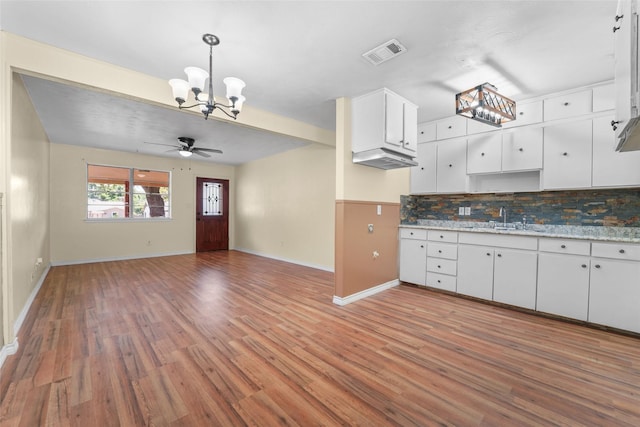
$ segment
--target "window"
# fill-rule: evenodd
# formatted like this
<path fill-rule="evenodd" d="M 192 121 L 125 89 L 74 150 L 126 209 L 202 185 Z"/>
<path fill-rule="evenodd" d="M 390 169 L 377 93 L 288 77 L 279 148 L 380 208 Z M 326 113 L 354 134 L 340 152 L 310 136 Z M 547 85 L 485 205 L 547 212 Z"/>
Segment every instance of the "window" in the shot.
<path fill-rule="evenodd" d="M 87 190 L 88 194 L 87 213 L 87 219 L 159 218 L 170 218 L 170 172 L 95 165 L 88 165 L 87 176 Z"/>

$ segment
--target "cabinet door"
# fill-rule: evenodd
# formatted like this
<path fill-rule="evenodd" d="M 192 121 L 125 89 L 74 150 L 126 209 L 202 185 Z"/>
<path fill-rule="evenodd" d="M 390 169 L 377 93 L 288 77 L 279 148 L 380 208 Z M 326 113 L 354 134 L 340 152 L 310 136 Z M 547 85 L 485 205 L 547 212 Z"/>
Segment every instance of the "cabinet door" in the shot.
<path fill-rule="evenodd" d="M 466 135 L 467 129 L 467 123 L 468 119 L 464 117 L 456 115 L 442 120 L 437 122 L 436 127 L 436 131 L 437 139 L 439 140 L 463 136 Z"/>
<path fill-rule="evenodd" d="M 614 64 L 615 98 L 616 114 L 615 121 L 617 121 L 616 131 L 616 139 L 620 137 L 625 133 L 632 118 L 632 80 L 638 76 L 632 76 L 632 72 L 637 73 L 638 64 L 633 62 L 631 57 L 632 47 L 632 19 L 632 5 L 636 1 L 626 0 L 620 0 L 618 4 L 616 15 L 619 19 L 613 19 L 609 22 L 618 29 L 613 33 L 614 41 Z"/>
<path fill-rule="evenodd" d="M 459 139 L 441 142 L 438 142 L 437 155 L 437 166 L 436 170 L 437 178 L 437 192 L 452 193 L 461 193 L 466 191 L 467 176 L 466 171 L 466 139 Z"/>
<path fill-rule="evenodd" d="M 538 277 L 536 310 L 580 320 L 586 321 L 588 312 L 589 286 L 589 267 L 590 261 L 588 256 L 580 256 L 559 254 L 541 253 L 538 259 Z"/>
<path fill-rule="evenodd" d="M 399 279 L 402 281 L 425 286 L 426 268 L 426 241 L 410 239 L 400 239 L 400 270 Z"/>
<path fill-rule="evenodd" d="M 592 120 L 585 120 L 566 124 L 552 126 L 544 128 L 544 154 L 543 183 L 544 189 L 561 189 L 584 188 L 591 186 L 592 133 Z"/>
<path fill-rule="evenodd" d="M 525 127 L 516 129 L 504 133 L 502 144 L 502 170 L 506 172 L 512 171 L 533 170 L 537 170 L 542 169 L 543 161 L 543 132 L 542 128 L 535 128 Z"/>
<path fill-rule="evenodd" d="M 578 116 L 590 113 L 592 112 L 592 93 L 591 88 L 583 91 L 567 94 L 545 99 L 543 103 L 544 115 L 544 120 L 548 121 Z"/>
<path fill-rule="evenodd" d="M 608 116 L 593 119 L 593 187 L 601 187 L 640 185 L 640 151 L 619 152 L 615 151 L 616 142 L 615 138 L 615 134 L 610 125 L 613 116 Z"/>
<path fill-rule="evenodd" d="M 419 165 L 411 168 L 410 189 L 411 194 L 436 193 L 436 163 L 437 143 L 432 142 L 430 143 L 423 143 L 418 145 L 417 160 Z"/>
<path fill-rule="evenodd" d="M 403 105 L 404 113 L 404 121 L 403 130 L 404 134 L 403 139 L 403 146 L 409 155 L 417 151 L 418 130 L 417 129 L 417 107 L 409 103 L 405 102 Z"/>
<path fill-rule="evenodd" d="M 419 124 L 417 129 L 418 133 L 418 143 L 430 142 L 436 140 L 436 122 L 427 122 Z"/>
<path fill-rule="evenodd" d="M 480 246 L 459 245 L 458 250 L 457 287 L 456 289 L 458 293 L 488 300 L 492 300 L 493 294 L 493 279 L 494 249 Z"/>
<path fill-rule="evenodd" d="M 593 258 L 591 262 L 591 274 L 588 318 L 589 322 L 605 325 L 636 332 L 640 332 L 640 262 L 633 261 L 611 260 L 599 258 Z"/>
<path fill-rule="evenodd" d="M 385 142 L 393 147 L 401 147 L 404 136 L 404 110 L 403 101 L 400 97 L 386 92 L 385 97 Z"/>
<path fill-rule="evenodd" d="M 477 174 L 497 172 L 501 172 L 502 132 L 491 132 L 468 138 L 467 159 L 467 174 Z"/>
<path fill-rule="evenodd" d="M 516 109 L 516 120 L 508 122 L 503 125 L 504 129 L 542 122 L 543 116 L 543 101 L 537 101 L 523 104 L 518 102 Z"/>
<path fill-rule="evenodd" d="M 537 252 L 495 248 L 494 269 L 493 300 L 495 301 L 530 309 L 534 309 L 536 300 L 537 266 Z"/>

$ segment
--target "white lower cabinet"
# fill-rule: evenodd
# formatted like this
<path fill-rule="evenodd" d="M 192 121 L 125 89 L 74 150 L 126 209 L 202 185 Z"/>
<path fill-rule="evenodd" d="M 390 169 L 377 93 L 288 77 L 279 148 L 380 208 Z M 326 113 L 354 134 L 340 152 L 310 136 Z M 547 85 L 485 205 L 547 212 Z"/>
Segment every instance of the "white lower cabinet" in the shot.
<path fill-rule="evenodd" d="M 640 264 L 639 259 L 640 245 L 618 245 L 594 242 L 592 252 L 590 285 L 588 321 L 594 323 L 636 332 L 640 332 Z M 597 255 L 608 256 L 613 258 L 604 258 Z"/>
<path fill-rule="evenodd" d="M 456 291 L 457 257 L 458 246 L 457 245 L 457 232 L 445 231 L 441 232 L 430 230 L 428 234 L 427 262 L 426 283 L 427 286 L 454 292 Z"/>
<path fill-rule="evenodd" d="M 495 249 L 494 268 L 493 300 L 499 302 L 530 309 L 535 309 L 536 298 L 537 270 L 537 253 L 533 251 L 527 251 L 508 249 Z"/>
<path fill-rule="evenodd" d="M 426 230 L 400 229 L 400 253 L 399 280 L 406 282 L 424 286 L 426 275 L 426 258 L 427 251 Z"/>
<path fill-rule="evenodd" d="M 575 319 L 586 321 L 589 307 L 589 269 L 590 261 L 589 256 L 571 255 L 548 253 L 540 253 L 538 261 L 538 273 L 537 302 L 536 307 L 537 311 L 553 314 Z"/>
<path fill-rule="evenodd" d="M 494 253 L 493 248 L 479 246 L 463 245 L 459 245 L 458 250 L 457 293 L 461 294 L 489 300 L 493 299 L 493 281 Z"/>

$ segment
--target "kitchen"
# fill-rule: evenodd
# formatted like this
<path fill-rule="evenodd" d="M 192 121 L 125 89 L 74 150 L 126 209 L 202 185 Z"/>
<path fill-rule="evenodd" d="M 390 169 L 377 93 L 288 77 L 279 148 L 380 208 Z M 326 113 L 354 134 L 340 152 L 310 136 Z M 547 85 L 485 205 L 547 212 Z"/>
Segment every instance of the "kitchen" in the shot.
<path fill-rule="evenodd" d="M 507 70 L 483 51 L 477 55 L 469 54 L 480 47 L 474 43 L 457 60 L 443 64 L 442 68 L 454 68 L 462 74 L 477 67 L 483 68 L 467 76 L 465 84 L 449 81 L 445 97 L 433 89 L 414 92 L 403 85 L 404 74 L 393 75 L 393 79 L 379 79 L 376 86 L 366 88 L 351 79 L 354 88 L 348 96 L 333 89 L 326 90 L 323 95 L 335 100 L 335 110 L 322 111 L 323 121 L 327 116 L 334 122 L 328 126 L 317 120 L 304 122 L 304 114 L 315 115 L 300 107 L 301 120 L 294 123 L 256 110 L 251 111 L 251 98 L 247 91 L 246 116 L 240 116 L 243 125 L 259 127 L 268 121 L 271 131 L 313 142 L 308 148 L 237 167 L 199 163 L 180 163 L 176 160 L 151 160 L 152 154 L 125 154 L 159 168 L 175 170 L 176 185 L 185 185 L 186 191 L 192 193 L 189 181 L 193 174 L 209 172 L 226 176 L 238 186 L 231 190 L 237 212 L 231 228 L 231 240 L 237 249 L 335 272 L 334 302 L 341 305 L 354 301 L 354 295 L 363 296 L 372 295 L 371 289 L 383 290 L 398 285 L 398 224 L 425 219 L 408 212 L 400 197 L 414 193 L 412 187 L 415 183 L 408 168 L 385 172 L 352 163 L 351 134 L 351 99 L 385 86 L 415 102 L 420 101 L 419 122 L 426 135 L 429 131 L 429 125 L 453 115 L 453 94 L 488 79 L 508 96 L 519 95 L 506 84 L 505 75 L 515 81 L 525 79 L 525 70 Z M 40 151 L 23 152 L 21 146 L 14 144 L 8 152 L 14 159 L 10 169 L 14 172 L 23 172 L 19 158 L 40 158 L 24 175 L 44 200 L 51 200 L 50 208 L 37 205 L 38 214 L 28 218 L 27 223 L 5 223 L 3 237 L 3 315 L 4 345 L 11 344 L 15 334 L 12 329 L 36 284 L 32 282 L 23 287 L 18 282 L 33 275 L 35 261 L 42 257 L 45 264 L 62 265 L 67 263 L 171 254 L 192 252 L 191 228 L 193 219 L 186 219 L 191 208 L 188 199 L 176 199 L 176 209 L 185 209 L 166 227 L 167 237 L 156 231 L 156 225 L 121 229 L 91 227 L 75 217 L 67 217 L 65 206 L 74 206 L 82 202 L 73 192 L 84 179 L 81 165 L 84 158 L 100 158 L 111 164 L 125 163 L 124 156 L 112 151 L 102 151 L 58 143 Z M 166 79 L 149 79 L 139 74 L 43 46 L 5 33 L 3 37 L 4 63 L 16 70 L 25 70 L 36 75 L 46 75 L 115 93 L 123 93 L 176 108 L 167 91 Z M 499 221 L 499 207 L 505 207 L 510 221 L 516 222 L 524 205 L 516 196 L 521 193 L 546 195 L 545 189 L 552 187 L 540 182 L 541 170 L 522 171 L 505 175 L 501 172 L 468 174 L 465 161 L 465 191 L 459 193 L 455 190 L 444 191 L 451 198 L 460 197 L 462 201 L 452 201 L 443 215 L 435 220 L 463 219 Z M 552 83 L 553 89 L 537 90 L 536 97 L 517 96 L 519 106 L 525 106 L 527 101 L 544 103 L 546 98 L 571 92 L 590 91 L 589 112 L 574 117 L 593 121 L 613 112 L 611 106 L 596 111 L 596 88 L 611 85 L 613 60 L 610 39 L 600 40 L 611 36 L 611 18 L 603 19 L 604 30 L 593 30 L 598 36 L 590 36 L 592 56 L 589 76 L 573 75 L 561 82 L 554 83 L 554 72 L 538 68 L 534 77 L 527 77 L 525 87 L 536 79 Z M 559 6 L 558 16 L 548 13 L 549 27 L 561 27 L 564 21 L 571 21 L 574 4 Z M 599 12 L 611 11 L 615 14 L 614 2 L 601 2 L 594 5 L 582 27 L 594 25 Z M 494 37 L 490 41 L 505 48 L 511 43 L 515 49 L 523 49 L 517 36 L 490 31 Z M 419 5 L 411 4 L 403 18 L 415 28 L 427 14 L 414 11 Z M 466 195 L 466 184 L 491 190 L 494 200 L 475 199 L 481 194 Z M 557 56 L 543 60 L 571 70 L 586 66 L 579 57 L 570 65 Z M 43 177 L 35 169 L 51 172 L 52 182 L 57 185 L 49 191 L 41 190 Z M 90 242 L 108 237 L 131 243 L 126 245 L 110 244 L 98 248 Z M 546 217 L 527 205 L 526 213 L 531 227 Z M 564 41 L 558 36 L 559 30 L 548 37 L 558 41 L 567 52 L 580 37 Z M 426 55 L 414 66 L 425 68 L 424 75 L 433 69 L 432 56 Z M 21 194 L 13 194 L 13 205 L 4 197 L 5 211 L 21 205 Z M 277 185 L 285 189 L 275 202 L 264 195 L 272 195 Z M 3 67 L 3 88 L 11 87 L 13 80 Z M 507 188 L 503 194 L 491 186 L 501 185 L 506 182 L 519 187 Z M 41 222 L 36 217 L 51 219 L 50 230 L 42 231 Z M 452 16 L 462 16 L 464 6 L 456 5 L 450 11 Z M 366 68 L 364 73 L 374 73 L 394 63 L 390 62 L 375 68 Z M 203 30 L 192 37 L 196 55 L 201 55 L 197 41 Z M 155 237 L 151 247 L 145 247 L 150 227 Z M 447 139 L 467 138 L 470 120 L 465 119 L 464 135 Z M 7 194 L 11 181 L 3 176 L 2 192 Z M 470 208 L 470 215 L 457 217 L 459 207 Z M 412 54 L 412 49 L 393 61 L 408 61 Z M 319 16 L 331 17 L 336 11 L 323 9 Z M 471 58 L 478 62 L 480 57 L 490 68 L 472 64 Z M 35 273 L 36 278 L 44 272 L 43 264 L 38 264 Z M 8 150 L 10 138 L 5 133 L 2 146 Z M 360 43 L 372 46 L 391 37 L 384 37 L 373 42 Z M 3 111 L 11 111 L 13 107 L 6 98 Z M 432 22 L 434 32 L 443 31 L 442 25 Z M 278 204 L 286 200 L 287 211 L 278 210 Z M 286 220 L 273 222 L 280 212 L 286 216 Z M 362 50 L 357 52 L 358 67 L 364 67 L 360 57 Z M 45 240 L 42 248 L 30 242 Z M 506 21 L 514 16 L 508 13 L 500 16 Z M 530 125 L 532 129 L 544 127 L 538 122 Z M 442 108 L 445 112 L 428 112 L 432 108 Z M 368 224 L 374 224 L 374 233 L 369 233 Z M 479 23 L 471 26 L 475 31 L 483 26 Z M 436 168 L 425 169 L 438 174 L 437 157 Z M 406 67 L 407 62 L 397 62 L 399 68 Z M 485 132 L 471 133 L 480 139 Z M 359 9 L 361 5 L 351 3 L 350 8 Z M 502 81 L 498 81 L 497 70 L 502 72 Z M 104 78 L 115 73 L 119 79 Z M 601 157 L 591 154 L 590 162 Z M 292 204 L 296 198 L 305 203 Z M 453 35 L 454 47 L 460 46 Z M 12 117 L 3 116 L 4 124 Z M 59 67 L 60 63 L 67 63 L 69 67 Z M 422 201 L 427 204 L 430 199 L 422 197 Z M 249 88 L 252 80 L 245 77 Z M 499 18 L 491 18 L 495 26 Z M 141 137 L 138 149 L 143 149 Z M 306 205 L 312 209 L 303 209 L 300 205 Z M 290 192 L 291 199 L 284 198 Z M 493 75 L 486 75 L 488 69 Z"/>

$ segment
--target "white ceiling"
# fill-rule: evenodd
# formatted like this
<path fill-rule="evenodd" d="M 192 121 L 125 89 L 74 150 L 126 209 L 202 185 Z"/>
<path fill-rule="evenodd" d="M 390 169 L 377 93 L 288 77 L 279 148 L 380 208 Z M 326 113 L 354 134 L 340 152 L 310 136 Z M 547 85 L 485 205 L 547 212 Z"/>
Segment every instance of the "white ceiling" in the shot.
<path fill-rule="evenodd" d="M 487 81 L 495 85 L 503 94 L 517 100 L 613 79 L 613 48 L 612 31 L 617 0 L 593 1 L 475 1 L 29 1 L 0 1 L 0 25 L 3 30 L 161 78 L 183 77 L 183 67 L 193 65 L 207 69 L 208 49 L 200 37 L 208 31 L 220 37 L 222 43 L 214 49 L 214 92 L 224 96 L 222 79 L 232 74 L 248 83 L 244 93 L 249 105 L 329 129 L 335 129 L 335 98 L 352 97 L 385 86 L 419 105 L 419 122 L 427 121 L 453 115 L 455 93 Z M 94 144 L 132 151 L 152 152 L 144 141 L 169 143 L 179 136 L 192 136 L 210 148 L 219 148 L 226 152 L 214 161 L 235 164 L 283 151 L 305 143 L 212 120 L 205 120 L 164 108 L 140 105 L 128 100 L 30 78 L 24 79 L 52 142 Z M 379 66 L 371 65 L 360 56 L 365 52 L 396 37 L 409 51 Z M 51 98 L 57 92 L 66 102 Z M 239 140 L 246 144 L 234 151 Z"/>

